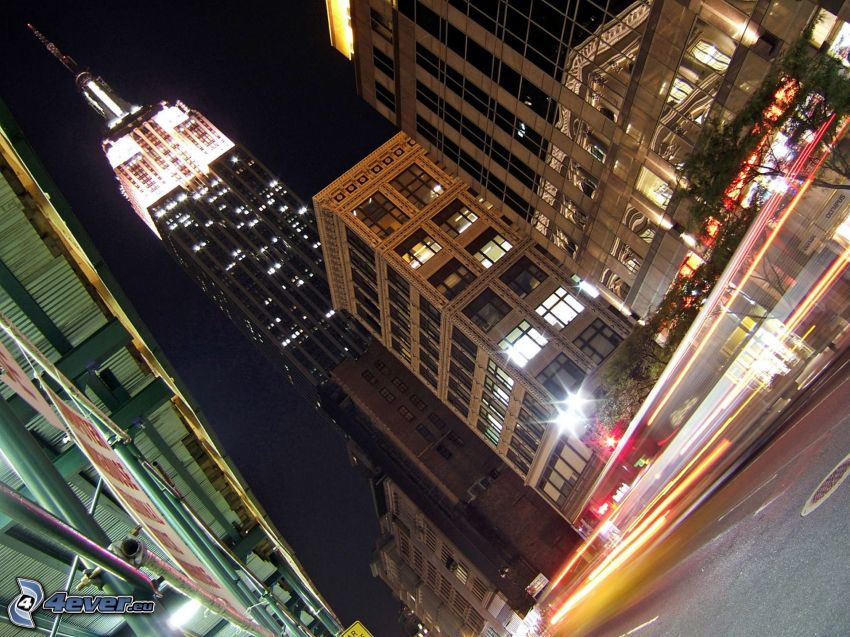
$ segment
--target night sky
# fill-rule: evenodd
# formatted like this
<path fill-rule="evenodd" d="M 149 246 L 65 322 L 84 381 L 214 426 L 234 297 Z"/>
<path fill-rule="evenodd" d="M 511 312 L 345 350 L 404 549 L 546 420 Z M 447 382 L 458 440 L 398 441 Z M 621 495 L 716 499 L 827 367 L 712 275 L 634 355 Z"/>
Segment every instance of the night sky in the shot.
<path fill-rule="evenodd" d="M 395 129 L 356 96 L 353 66 L 330 47 L 324 3 L 317 0 L 258 2 L 146 2 L 71 2 L 5 3 L 0 31 L 0 96 L 12 111 L 24 133 L 99 249 L 108 265 L 184 381 L 229 454 L 344 625 L 360 618 L 377 637 L 396 637 L 402 633 L 395 619 L 398 606 L 381 580 L 372 578 L 368 567 L 378 529 L 367 482 L 349 467 L 342 438 L 294 397 L 270 363 L 246 341 L 167 254 L 152 233 L 135 217 L 99 147 L 104 124 L 76 91 L 71 76 L 25 28 L 31 21 L 79 64 L 100 75 L 126 100 L 137 105 L 179 99 L 202 112 L 229 137 L 247 147 L 305 201 L 386 139 Z"/>

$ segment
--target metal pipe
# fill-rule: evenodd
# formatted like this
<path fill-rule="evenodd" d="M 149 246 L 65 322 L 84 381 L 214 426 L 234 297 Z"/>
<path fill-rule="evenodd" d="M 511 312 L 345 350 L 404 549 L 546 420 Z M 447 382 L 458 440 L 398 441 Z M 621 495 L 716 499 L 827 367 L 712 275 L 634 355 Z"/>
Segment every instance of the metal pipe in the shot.
<path fill-rule="evenodd" d="M 69 549 L 88 559 L 85 552 L 96 557 L 103 557 L 101 545 L 108 545 L 110 540 L 45 454 L 44 450 L 4 400 L 0 399 L 0 444 L 10 465 L 31 492 L 39 507 L 19 496 L 16 492 L 4 488 L 12 498 L 4 498 L 4 502 L 14 514 L 8 513 L 10 517 L 24 516 L 32 524 L 40 524 L 43 532 L 55 538 L 66 538 L 77 546 Z M 117 558 L 112 555 L 110 564 L 132 579 L 133 587 L 113 575 L 110 567 L 102 576 L 105 588 L 110 594 L 129 595 L 153 601 L 153 588 L 148 577 L 138 578 L 139 572 L 126 572 L 126 564 L 112 564 Z M 141 637 L 148 635 L 171 635 L 175 634 L 160 617 L 153 614 L 127 614 L 126 620 L 132 631 Z M 68 535 L 66 531 L 73 531 L 73 535 Z"/>
<path fill-rule="evenodd" d="M 130 536 L 114 544 L 110 547 L 116 554 L 149 571 L 164 578 L 168 584 L 187 597 L 195 600 L 214 613 L 223 617 L 232 624 L 257 637 L 276 637 L 276 634 L 262 627 L 243 615 L 231 612 L 226 602 L 196 587 L 192 579 L 160 558 L 154 553 L 148 550 L 143 541 L 135 537 Z"/>
<path fill-rule="evenodd" d="M 67 575 L 63 590 L 70 591 L 76 574 L 76 570 L 79 564 L 80 560 L 79 554 L 75 554 Z M 96 508 L 103 485 L 103 477 L 99 478 L 92 496 L 91 502 L 88 508 L 88 513 L 93 514 Z M 50 630 L 49 637 L 56 637 L 62 616 L 61 614 L 56 616 Z"/>
<path fill-rule="evenodd" d="M 83 559 L 109 572 L 140 589 L 150 593 L 149 600 L 159 593 L 152 580 L 142 571 L 128 564 L 78 531 L 28 500 L 4 484 L 0 483 L 0 512 L 25 525 L 27 529 L 43 535 L 64 548 L 77 554 Z"/>
<path fill-rule="evenodd" d="M 173 505 L 135 455 L 135 445 L 118 442 L 113 448 L 143 492 L 153 501 L 162 516 L 199 559 L 204 566 L 215 577 L 238 599 L 248 608 L 256 601 L 251 599 L 233 582 L 233 573 L 221 565 L 211 553 L 211 549 L 200 541 L 186 521 L 181 518 Z M 255 619 L 273 630 L 280 628 L 266 615 L 255 608 L 251 612 L 256 615 Z"/>
<path fill-rule="evenodd" d="M 277 600 L 269 589 L 252 573 L 245 568 L 239 559 L 230 548 L 222 543 L 214 534 L 189 504 L 175 493 L 171 486 L 160 480 L 154 475 L 168 497 L 173 498 L 177 506 L 187 518 L 203 532 L 203 539 L 213 544 L 221 553 L 221 558 L 229 558 L 230 562 L 224 561 L 226 568 L 239 568 L 255 591 L 263 598 L 269 601 L 270 611 L 278 616 L 291 628 L 297 623 L 297 627 L 301 633 L 306 633 L 307 637 L 314 637 L 314 632 L 305 626 L 301 629 L 303 623 L 292 615 L 286 608 L 275 603 Z M 315 601 L 312 595 L 308 594 L 301 583 L 293 584 L 290 580 L 298 580 L 292 573 L 288 578 L 283 575 L 286 580 L 307 603 L 311 611 L 324 625 L 329 621 L 326 611 L 324 620 L 320 613 L 325 610 L 323 605 Z M 333 628 L 328 630 L 332 633 L 338 632 L 339 627 L 332 623 Z M 283 567 L 288 569 L 288 564 Z"/>
<path fill-rule="evenodd" d="M 305 632 L 300 630 L 298 620 L 277 604 L 277 600 L 264 589 L 260 590 L 259 601 L 248 588 L 248 583 L 252 583 L 256 578 L 240 564 L 226 547 L 222 546 L 201 520 L 175 495 L 170 486 L 153 473 L 152 478 L 161 486 L 161 493 L 165 503 L 171 506 L 177 516 L 183 520 L 186 528 L 194 534 L 198 542 L 209 551 L 209 555 L 225 572 L 230 574 L 233 583 L 250 602 L 246 605 L 249 611 L 256 614 L 265 620 L 266 625 L 273 626 L 275 630 L 279 630 L 279 624 L 272 618 L 272 614 L 276 615 L 288 629 L 298 634 Z M 238 569 L 249 582 L 244 581 L 234 574 Z M 228 557 L 232 558 L 234 562 L 228 561 Z"/>

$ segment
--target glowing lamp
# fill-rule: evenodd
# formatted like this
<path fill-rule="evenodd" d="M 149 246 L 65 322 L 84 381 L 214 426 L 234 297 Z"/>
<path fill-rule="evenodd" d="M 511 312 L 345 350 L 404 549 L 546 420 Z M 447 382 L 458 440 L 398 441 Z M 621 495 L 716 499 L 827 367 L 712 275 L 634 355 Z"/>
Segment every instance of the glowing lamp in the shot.
<path fill-rule="evenodd" d="M 172 613 L 167 622 L 170 627 L 177 629 L 183 626 L 190 621 L 201 607 L 201 603 L 196 600 L 190 599 Z"/>

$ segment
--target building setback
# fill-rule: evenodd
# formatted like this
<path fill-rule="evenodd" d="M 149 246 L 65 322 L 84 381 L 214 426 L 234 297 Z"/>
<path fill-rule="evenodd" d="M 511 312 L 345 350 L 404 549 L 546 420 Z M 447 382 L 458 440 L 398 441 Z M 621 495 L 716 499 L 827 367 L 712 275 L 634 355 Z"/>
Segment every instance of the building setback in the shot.
<path fill-rule="evenodd" d="M 594 452 L 580 439 L 584 431 L 577 395 L 583 381 L 617 346 L 632 325 L 583 280 L 565 271 L 528 237 L 517 233 L 511 221 L 471 195 L 467 187 L 438 168 L 412 139 L 400 132 L 314 197 L 334 307 L 350 312 L 521 477 L 567 519 L 575 520 L 584 485 L 593 478 Z"/>
<path fill-rule="evenodd" d="M 107 121 L 108 133 L 102 145 L 121 187 L 138 216 L 160 237 L 169 252 L 246 335 L 283 368 L 298 391 L 315 405 L 318 401 L 314 386 L 326 380 L 328 371 L 349 355 L 358 355 L 368 342 L 365 332 L 355 323 L 331 309 L 319 240 L 312 211 L 249 152 L 229 139 L 200 113 L 180 102 L 134 107 L 116 95 L 103 79 L 78 68 L 75 62 L 36 32 L 51 52 L 75 75 L 77 86 L 91 106 Z"/>
<path fill-rule="evenodd" d="M 674 194 L 677 167 L 688 154 L 707 118 L 738 112 L 788 42 L 794 40 L 813 17 L 820 15 L 827 31 L 840 28 L 835 15 L 846 15 L 845 3 L 780 0 L 746 3 L 709 0 L 689 4 L 673 0 L 551 2 L 547 0 L 399 0 L 398 4 L 357 0 L 327 0 L 332 44 L 354 62 L 358 91 L 371 106 L 428 148 L 431 156 L 505 211 L 520 234 L 531 237 L 568 270 L 597 285 L 604 296 L 624 312 L 645 316 L 657 305 L 695 241 L 681 230 L 688 213 Z"/>

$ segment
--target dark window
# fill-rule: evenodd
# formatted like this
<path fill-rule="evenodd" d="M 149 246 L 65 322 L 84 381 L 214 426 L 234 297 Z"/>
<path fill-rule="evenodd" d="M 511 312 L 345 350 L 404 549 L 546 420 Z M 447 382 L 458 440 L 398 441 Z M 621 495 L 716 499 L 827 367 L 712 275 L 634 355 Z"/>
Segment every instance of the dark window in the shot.
<path fill-rule="evenodd" d="M 585 329 L 574 341 L 581 351 L 591 358 L 596 363 L 601 363 L 617 346 L 623 339 L 600 319 L 595 319 L 592 324 Z"/>
<path fill-rule="evenodd" d="M 392 59 L 377 48 L 373 48 L 373 57 L 376 68 L 385 74 L 390 80 L 394 79 L 394 64 Z"/>
<path fill-rule="evenodd" d="M 432 413 L 428 415 L 428 420 L 437 427 L 438 430 L 444 430 L 447 426 L 444 420 L 437 415 Z"/>
<path fill-rule="evenodd" d="M 441 293 L 446 299 L 450 300 L 454 298 L 464 290 L 475 278 L 475 274 L 469 270 L 455 258 L 453 258 L 442 267 L 433 275 L 429 279 L 430 284 Z"/>
<path fill-rule="evenodd" d="M 468 317 L 485 332 L 489 332 L 499 321 L 509 314 L 512 308 L 507 302 L 497 295 L 494 291 L 487 289 L 472 301 L 464 310 L 464 314 Z"/>
<path fill-rule="evenodd" d="M 541 382 L 548 391 L 558 400 L 562 400 L 566 398 L 567 393 L 576 391 L 585 377 L 585 372 L 564 354 L 562 352 L 537 375 L 537 380 Z"/>
<path fill-rule="evenodd" d="M 452 451 L 443 444 L 438 444 L 436 448 L 437 452 L 448 461 L 453 455 Z"/>
<path fill-rule="evenodd" d="M 393 93 L 377 82 L 375 85 L 376 99 L 393 112 L 395 111 L 395 99 Z"/>
<path fill-rule="evenodd" d="M 429 442 L 434 442 L 435 438 L 434 434 L 423 424 L 416 425 L 416 430 L 425 440 Z"/>
<path fill-rule="evenodd" d="M 392 21 L 390 17 L 381 14 L 370 8 L 371 27 L 373 31 L 379 35 L 392 45 L 393 40 Z"/>
<path fill-rule="evenodd" d="M 519 297 L 524 297 L 531 292 L 541 283 L 546 280 L 547 274 L 533 263 L 531 260 L 523 256 L 502 275 L 501 280 L 513 290 Z"/>

